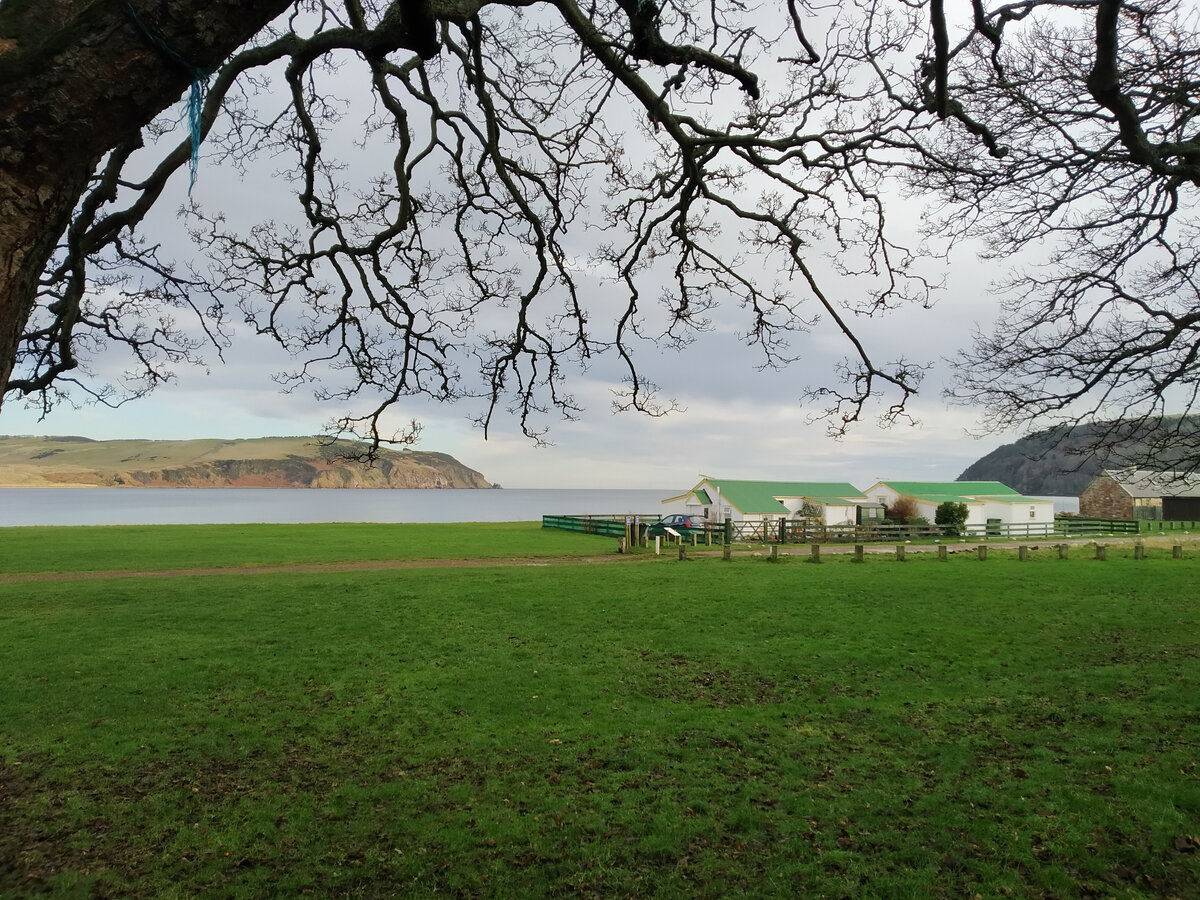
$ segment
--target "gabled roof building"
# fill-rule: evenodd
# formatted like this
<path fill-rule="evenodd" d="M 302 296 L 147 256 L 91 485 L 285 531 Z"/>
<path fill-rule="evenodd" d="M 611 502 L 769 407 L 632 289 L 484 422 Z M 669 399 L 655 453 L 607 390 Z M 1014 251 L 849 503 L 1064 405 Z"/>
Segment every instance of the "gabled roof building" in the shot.
<path fill-rule="evenodd" d="M 1200 477 L 1193 473 L 1164 472 L 1132 468 L 1101 471 L 1080 494 L 1080 515 L 1108 519 L 1144 519 L 1174 521 L 1200 520 Z"/>
<path fill-rule="evenodd" d="M 876 517 L 877 505 L 850 483 L 757 481 L 722 479 L 703 476 L 703 480 L 683 495 L 670 498 L 666 502 L 683 500 L 690 513 L 721 522 L 727 517 L 735 521 L 758 521 L 783 518 L 818 518 L 826 525 L 859 524 L 865 513 L 868 518 Z"/>
<path fill-rule="evenodd" d="M 1024 496 L 1001 482 L 961 481 L 947 482 L 879 481 L 865 492 L 869 498 L 885 506 L 892 506 L 901 497 L 912 497 L 916 502 L 919 515 L 931 522 L 935 521 L 937 507 L 946 502 L 965 504 L 968 508 L 967 526 L 985 526 L 991 524 L 1029 524 L 1054 523 L 1054 504 L 1052 500 Z"/>

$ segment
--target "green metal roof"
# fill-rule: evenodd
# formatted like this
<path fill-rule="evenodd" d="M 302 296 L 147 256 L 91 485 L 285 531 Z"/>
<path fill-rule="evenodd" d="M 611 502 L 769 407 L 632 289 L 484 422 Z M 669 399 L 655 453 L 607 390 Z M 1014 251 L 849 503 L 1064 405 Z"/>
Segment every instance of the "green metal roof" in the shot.
<path fill-rule="evenodd" d="M 935 482 L 912 482 L 886 481 L 881 483 L 901 495 L 910 495 L 922 500 L 939 503 L 948 502 L 970 502 L 985 499 L 1004 501 L 1018 501 L 1025 499 L 1016 491 L 1000 482 L 990 481 Z"/>
<path fill-rule="evenodd" d="M 708 478 L 702 484 L 706 483 L 718 490 L 722 500 L 745 514 L 787 514 L 787 507 L 777 498 L 801 498 L 828 504 L 870 502 L 868 498 L 858 489 L 847 483 L 781 482 L 730 480 Z M 703 490 L 698 486 L 694 491 L 698 496 Z"/>
<path fill-rule="evenodd" d="M 849 483 L 756 481 L 707 478 L 690 491 L 672 500 L 677 500 L 691 493 L 702 505 L 715 505 L 719 493 L 720 501 L 735 508 L 742 514 L 785 515 L 788 509 L 780 499 L 803 499 L 827 505 L 868 504 L 872 499 Z M 1029 499 L 1001 482 L 991 481 L 937 482 L 887 482 L 881 483 L 902 495 L 911 495 L 928 502 L 979 502 L 983 499 L 1002 502 L 1023 502 Z"/>

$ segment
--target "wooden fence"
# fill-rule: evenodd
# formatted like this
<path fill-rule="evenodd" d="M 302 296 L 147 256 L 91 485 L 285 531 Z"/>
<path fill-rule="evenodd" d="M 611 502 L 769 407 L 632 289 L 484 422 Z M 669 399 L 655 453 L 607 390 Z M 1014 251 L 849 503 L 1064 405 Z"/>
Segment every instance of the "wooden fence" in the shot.
<path fill-rule="evenodd" d="M 1067 536 L 1088 536 L 1102 534 L 1138 534 L 1141 529 L 1141 523 L 1136 520 L 1115 520 L 1070 516 L 1057 518 L 1055 522 L 1056 534 Z"/>
<path fill-rule="evenodd" d="M 883 524 L 856 526 L 850 525 L 840 526 L 814 525 L 783 519 L 754 522 L 732 522 L 732 540 L 749 543 L 866 543 L 955 538 L 1005 540 L 1038 538 L 1133 534 L 1139 534 L 1139 522 L 1132 520 L 1083 519 L 1072 517 L 1057 519 L 1053 522 L 1004 524 L 996 523 L 965 527 L 962 534 L 955 535 L 938 526 L 926 524 L 908 525 Z"/>
<path fill-rule="evenodd" d="M 1146 534 L 1165 533 L 1177 531 L 1191 532 L 1196 531 L 1199 523 L 1195 521 L 1171 521 L 1142 519 L 1139 523 L 1141 527 L 1141 532 Z"/>
<path fill-rule="evenodd" d="M 623 514 L 607 514 L 605 515 L 543 515 L 542 520 L 543 528 L 553 528 L 584 533 L 618 537 L 626 537 L 627 520 L 638 520 L 645 524 L 656 521 L 661 517 L 627 516 Z"/>
<path fill-rule="evenodd" d="M 881 524 L 857 526 L 828 526 L 781 518 L 753 522 L 741 521 L 722 523 L 713 522 L 704 534 L 695 536 L 695 543 L 723 544 L 727 531 L 732 542 L 759 544 L 782 543 L 871 543 L 956 538 L 999 540 L 1062 537 L 1080 537 L 1145 533 L 1180 523 L 1069 517 L 1057 518 L 1049 523 L 987 524 L 967 527 L 963 535 L 950 535 L 937 525 L 903 525 Z M 543 515 L 543 527 L 623 538 L 638 544 L 644 540 L 646 527 L 660 519 L 660 515 L 622 514 L 599 514 L 595 515 Z"/>

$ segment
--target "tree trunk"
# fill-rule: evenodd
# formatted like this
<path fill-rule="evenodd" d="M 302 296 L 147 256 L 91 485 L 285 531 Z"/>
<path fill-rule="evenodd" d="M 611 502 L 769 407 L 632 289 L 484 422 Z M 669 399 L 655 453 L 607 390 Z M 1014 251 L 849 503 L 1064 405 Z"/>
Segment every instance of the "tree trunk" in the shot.
<path fill-rule="evenodd" d="M 91 169 L 78 163 L 71 174 L 59 167 L 53 170 L 36 164 L 23 167 L 0 166 L 0 386 L 7 384 L 11 376 L 20 339 L 34 307 L 39 277 L 54 249 L 58 236 L 63 232 L 74 204 L 86 186 Z"/>
<path fill-rule="evenodd" d="M 143 125 L 179 99 L 197 71 L 210 71 L 291 5 L 289 0 L 5 0 L 0 8 L 0 215 L 0 386 L 9 383 L 19 342 L 35 305 L 38 281 L 92 175 L 107 152 L 123 141 L 134 139 Z"/>

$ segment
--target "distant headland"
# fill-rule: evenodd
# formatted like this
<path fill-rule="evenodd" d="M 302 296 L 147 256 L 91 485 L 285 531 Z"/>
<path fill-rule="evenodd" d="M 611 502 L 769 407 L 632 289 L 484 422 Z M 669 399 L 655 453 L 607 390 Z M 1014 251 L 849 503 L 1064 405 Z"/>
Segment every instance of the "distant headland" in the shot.
<path fill-rule="evenodd" d="M 15 487 L 340 488 L 428 489 L 433 488 L 500 488 L 448 454 L 427 451 L 380 449 L 373 463 L 350 458 L 366 449 L 366 445 L 345 441 L 330 444 L 317 437 L 270 437 L 250 439 L 144 440 L 99 441 L 77 436 L 0 436 L 0 487 Z"/>

